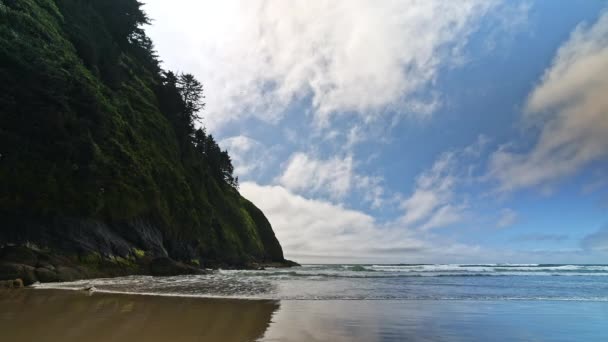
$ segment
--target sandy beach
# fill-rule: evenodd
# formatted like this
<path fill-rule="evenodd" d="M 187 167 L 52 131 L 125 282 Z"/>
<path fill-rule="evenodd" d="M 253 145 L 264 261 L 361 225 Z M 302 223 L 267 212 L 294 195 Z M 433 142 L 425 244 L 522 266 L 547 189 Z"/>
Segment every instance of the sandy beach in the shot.
<path fill-rule="evenodd" d="M 91 294 L 82 291 L 21 289 L 0 291 L 0 336 L 3 341 L 116 341 L 308 341 L 502 341 L 605 341 L 608 336 L 608 306 L 605 302 L 563 301 L 439 301 L 417 300 L 290 300 L 285 301 L 217 299 L 95 293 Z"/>
<path fill-rule="evenodd" d="M 48 290 L 21 289 L 0 291 L 0 335 L 2 341 L 101 341 L 251 341 L 261 338 L 270 323 L 272 315 L 280 305 L 273 301 L 208 299 L 111 294 L 98 293 L 90 294 L 83 291 Z"/>

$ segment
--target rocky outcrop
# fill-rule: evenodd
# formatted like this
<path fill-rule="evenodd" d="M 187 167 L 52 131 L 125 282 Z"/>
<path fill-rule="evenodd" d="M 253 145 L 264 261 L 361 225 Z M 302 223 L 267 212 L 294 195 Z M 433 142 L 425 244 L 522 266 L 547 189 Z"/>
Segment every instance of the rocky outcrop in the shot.
<path fill-rule="evenodd" d="M 150 222 L 143 219 L 137 219 L 125 221 L 108 223 L 101 220 L 82 218 L 60 217 L 61 216 L 32 218 L 19 215 L 5 213 L 0 215 L 0 219 L 3 223 L 0 232 L 0 245 L 29 246 L 31 249 L 11 249 L 10 254 L 0 255 L 0 260 L 6 262 L 18 261 L 30 265 L 36 254 L 32 250 L 45 250 L 82 258 L 91 258 L 92 253 L 104 258 L 120 257 L 125 258 L 146 256 L 153 257 L 167 257 L 169 254 L 165 246 L 165 241 L 170 237 L 164 237 L 159 228 Z M 186 256 L 189 260 L 195 258 L 193 254 Z"/>
<path fill-rule="evenodd" d="M 165 246 L 165 238 L 159 229 L 145 219 L 138 219 L 126 222 L 116 222 L 109 224 L 98 220 L 66 218 L 59 217 L 34 219 L 5 214 L 1 217 L 5 225 L 0 230 L 0 280 L 9 281 L 20 278 L 26 286 L 36 282 L 47 282 L 70 281 L 86 278 L 116 276 L 135 274 L 147 274 L 161 276 L 203 273 L 199 259 L 194 248 L 182 248 L 178 251 L 173 251 Z M 168 251 L 176 252 L 171 254 L 181 256 L 181 261 L 172 260 Z M 168 246 L 177 245 L 173 243 Z M 213 266 L 201 264 L 208 267 Z"/>
<path fill-rule="evenodd" d="M 124 222 L 105 223 L 99 220 L 54 217 L 34 219 L 5 214 L 0 217 L 4 223 L 0 233 L 0 280 L 9 281 L 20 278 L 25 286 L 38 282 L 49 282 L 70 281 L 86 278 L 128 275 L 132 274 L 171 275 L 203 273 L 200 261 L 195 254 L 183 254 L 189 249 L 183 249 L 174 254 L 188 258 L 180 262 L 169 257 L 170 253 L 165 246 L 165 238 L 159 229 L 146 220 L 140 219 Z"/>
<path fill-rule="evenodd" d="M 153 44 L 140 27 L 147 22 L 141 2 L 134 0 L 100 0 L 96 1 L 38 0 L 0 1 L 0 133 L 0 278 L 4 280 L 22 279 L 26 285 L 36 281 L 59 281 L 101 276 L 133 274 L 182 274 L 215 267 L 256 268 L 268 263 L 287 264 L 278 240 L 264 214 L 239 194 L 229 156 L 217 144 L 210 133 L 195 129 L 197 118 L 205 114 L 194 112 L 178 83 L 175 73 L 163 70 L 152 48 Z"/>
<path fill-rule="evenodd" d="M 17 287 L 30 285 L 36 282 L 56 282 L 71 281 L 88 278 L 116 276 L 136 274 L 146 274 L 158 276 L 168 276 L 184 274 L 199 274 L 205 272 L 196 265 L 190 265 L 175 261 L 167 257 L 155 258 L 143 256 L 137 257 L 133 256 L 127 257 L 103 257 L 96 253 L 85 255 L 74 255 L 70 256 L 58 254 L 49 250 L 41 250 L 25 246 L 5 246 L 0 249 L 0 287 Z"/>
<path fill-rule="evenodd" d="M 67 218 L 58 217 L 33 219 L 4 213 L 0 218 L 3 224 L 0 234 L 0 281 L 12 281 L 19 278 L 25 286 L 38 282 L 57 282 L 99 277 L 121 276 L 135 274 L 142 274 L 158 276 L 171 276 L 185 274 L 201 274 L 207 268 L 241 268 L 258 269 L 269 266 L 278 267 L 294 266 L 298 264 L 285 260 L 281 261 L 257 259 L 235 263 L 230 263 L 215 259 L 205 259 L 197 248 L 196 242 L 164 235 L 161 229 L 150 220 L 140 218 L 129 221 L 107 223 L 99 220 Z M 272 232 L 270 226 L 265 228 Z"/>

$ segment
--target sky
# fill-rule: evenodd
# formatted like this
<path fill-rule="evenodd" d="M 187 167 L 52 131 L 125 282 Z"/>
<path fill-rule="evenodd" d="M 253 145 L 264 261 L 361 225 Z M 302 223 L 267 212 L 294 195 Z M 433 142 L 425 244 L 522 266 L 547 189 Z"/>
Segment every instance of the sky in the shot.
<path fill-rule="evenodd" d="M 204 84 L 206 100 L 203 124 L 230 154 L 239 177 L 241 194 L 261 208 L 271 223 L 288 259 L 309 263 L 608 263 L 608 1 L 484 1 L 262 0 L 239 1 L 147 0 L 144 9 L 154 22 L 146 28 L 166 69 L 192 73 Z"/>

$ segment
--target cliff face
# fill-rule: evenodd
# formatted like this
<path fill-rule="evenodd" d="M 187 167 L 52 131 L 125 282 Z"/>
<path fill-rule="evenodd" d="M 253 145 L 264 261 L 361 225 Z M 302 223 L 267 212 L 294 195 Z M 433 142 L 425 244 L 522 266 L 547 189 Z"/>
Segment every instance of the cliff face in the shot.
<path fill-rule="evenodd" d="M 136 0 L 0 0 L 0 246 L 28 246 L 0 251 L 0 262 L 39 268 L 49 260 L 76 270 L 71 278 L 130 273 L 149 273 L 152 261 L 160 258 L 179 262 L 185 267 L 243 266 L 266 263 L 285 263 L 281 247 L 263 213 L 239 194 L 235 186 L 218 177 L 213 159 L 201 149 L 188 125 L 180 126 L 179 111 L 169 99 L 176 96 L 159 65 L 150 41 L 139 27 L 148 20 Z M 29 264 L 15 256 L 26 253 Z"/>

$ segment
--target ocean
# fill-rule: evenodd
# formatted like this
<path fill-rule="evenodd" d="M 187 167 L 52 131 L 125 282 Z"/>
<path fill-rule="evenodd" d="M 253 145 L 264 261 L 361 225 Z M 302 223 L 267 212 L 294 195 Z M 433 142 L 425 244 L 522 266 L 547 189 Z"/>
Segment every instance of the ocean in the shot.
<path fill-rule="evenodd" d="M 502 264 L 481 264 L 475 265 L 453 264 L 397 264 L 393 265 L 304 265 L 296 268 L 256 270 L 217 270 L 205 275 L 194 275 L 170 277 L 132 276 L 127 277 L 87 280 L 73 282 L 36 284 L 36 288 L 73 289 L 92 288 L 99 292 L 199 297 L 286 300 L 518 300 L 591 301 L 608 302 L 608 265 Z"/>
<path fill-rule="evenodd" d="M 205 275 L 166 277 L 134 276 L 60 283 L 35 284 L 34 289 L 0 295 L 0 332 L 12 341 L 29 340 L 70 341 L 272 341 L 507 341 L 608 341 L 608 265 L 481 264 L 400 265 L 306 265 L 289 269 L 243 270 L 217 270 Z M 38 329 L 30 329 L 34 320 Z"/>

